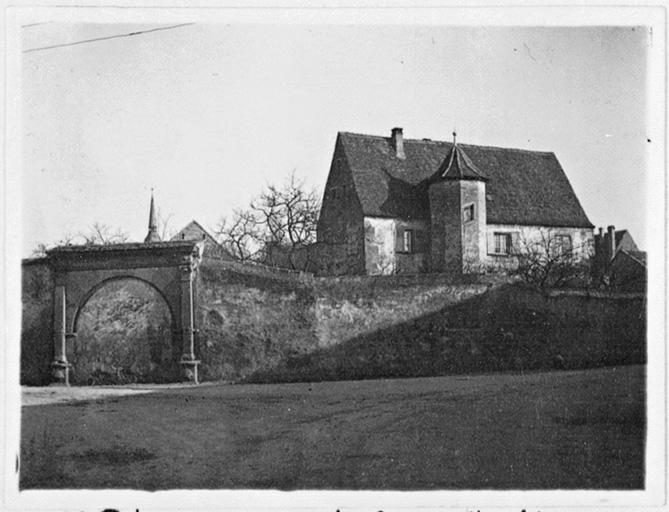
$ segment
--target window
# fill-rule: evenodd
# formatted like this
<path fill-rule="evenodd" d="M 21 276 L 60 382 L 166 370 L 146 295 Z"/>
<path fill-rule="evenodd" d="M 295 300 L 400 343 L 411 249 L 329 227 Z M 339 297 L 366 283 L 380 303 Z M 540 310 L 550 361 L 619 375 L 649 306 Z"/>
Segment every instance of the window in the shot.
<path fill-rule="evenodd" d="M 464 222 L 466 222 L 474 220 L 474 204 L 473 204 L 466 206 L 463 210 L 463 218 Z"/>
<path fill-rule="evenodd" d="M 414 252 L 414 234 L 413 230 L 403 230 L 403 245 L 402 247 L 404 252 L 410 253 Z"/>
<path fill-rule="evenodd" d="M 559 254 L 570 254 L 572 250 L 572 243 L 571 236 L 562 234 L 563 235 L 555 235 L 555 243 L 554 245 Z"/>
<path fill-rule="evenodd" d="M 494 233 L 494 254 L 507 255 L 511 253 L 512 247 L 512 237 L 510 233 Z"/>

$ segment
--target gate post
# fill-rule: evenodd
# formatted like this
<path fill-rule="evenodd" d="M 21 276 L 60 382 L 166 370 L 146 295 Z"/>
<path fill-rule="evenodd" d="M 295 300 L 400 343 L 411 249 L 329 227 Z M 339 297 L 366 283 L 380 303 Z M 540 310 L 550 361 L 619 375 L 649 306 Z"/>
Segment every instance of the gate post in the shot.
<path fill-rule="evenodd" d="M 55 383 L 62 384 L 69 386 L 69 370 L 71 366 L 67 361 L 66 350 L 66 289 L 64 284 L 57 282 L 54 291 L 54 328 L 53 332 L 54 354 L 54 359 L 51 366 L 52 377 Z"/>
<path fill-rule="evenodd" d="M 194 344 L 194 318 L 193 295 L 193 279 L 195 275 L 195 263 L 189 255 L 187 264 L 180 266 L 181 274 L 181 316 L 182 338 L 182 356 L 180 362 L 184 379 L 195 384 L 199 384 L 198 371 L 198 366 L 200 361 L 195 359 Z"/>

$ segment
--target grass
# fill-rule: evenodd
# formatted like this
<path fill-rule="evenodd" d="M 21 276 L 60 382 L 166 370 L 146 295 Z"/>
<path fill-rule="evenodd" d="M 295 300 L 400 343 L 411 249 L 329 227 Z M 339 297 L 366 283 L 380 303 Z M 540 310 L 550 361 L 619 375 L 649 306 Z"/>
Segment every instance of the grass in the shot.
<path fill-rule="evenodd" d="M 156 393 L 65 404 L 40 405 L 23 408 L 20 488 L 131 488 L 152 490 L 181 488 L 380 489 L 642 489 L 644 484 L 645 372 L 643 365 L 590 370 L 537 373 L 263 385 L 216 385 L 162 390 Z"/>

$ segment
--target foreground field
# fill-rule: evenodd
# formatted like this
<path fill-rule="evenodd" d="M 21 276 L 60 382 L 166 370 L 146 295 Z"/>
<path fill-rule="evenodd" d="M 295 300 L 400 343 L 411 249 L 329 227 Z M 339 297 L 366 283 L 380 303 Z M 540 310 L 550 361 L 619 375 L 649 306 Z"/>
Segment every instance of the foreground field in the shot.
<path fill-rule="evenodd" d="M 133 488 L 137 489 L 212 488 L 464 489 L 644 488 L 645 370 L 641 365 L 593 370 L 512 375 L 493 375 L 269 385 L 224 385 L 161 389 L 151 393 L 23 407 L 20 488 Z"/>

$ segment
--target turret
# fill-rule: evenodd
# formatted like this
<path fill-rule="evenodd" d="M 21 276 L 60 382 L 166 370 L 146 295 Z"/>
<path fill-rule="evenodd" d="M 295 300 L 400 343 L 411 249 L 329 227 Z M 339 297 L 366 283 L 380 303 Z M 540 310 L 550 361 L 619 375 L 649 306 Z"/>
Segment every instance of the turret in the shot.
<path fill-rule="evenodd" d="M 485 184 L 487 179 L 457 143 L 457 134 L 453 131 L 453 146 L 431 180 L 428 191 L 430 206 L 432 238 L 431 253 L 431 270 L 437 272 L 454 272 L 458 274 L 474 272 L 484 263 L 486 238 L 486 197 Z"/>

